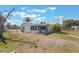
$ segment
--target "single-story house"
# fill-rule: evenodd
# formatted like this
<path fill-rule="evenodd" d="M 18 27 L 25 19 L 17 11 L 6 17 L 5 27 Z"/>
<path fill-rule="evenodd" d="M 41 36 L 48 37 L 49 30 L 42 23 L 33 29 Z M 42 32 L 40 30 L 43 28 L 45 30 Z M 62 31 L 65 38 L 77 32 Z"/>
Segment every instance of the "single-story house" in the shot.
<path fill-rule="evenodd" d="M 79 26 L 73 26 L 70 28 L 76 30 L 74 31 L 79 30 Z"/>
<path fill-rule="evenodd" d="M 48 28 L 47 24 L 37 24 L 26 22 L 27 23 L 23 23 L 21 26 L 21 30 L 22 32 L 26 32 L 39 33 L 47 33 L 48 29 Z"/>

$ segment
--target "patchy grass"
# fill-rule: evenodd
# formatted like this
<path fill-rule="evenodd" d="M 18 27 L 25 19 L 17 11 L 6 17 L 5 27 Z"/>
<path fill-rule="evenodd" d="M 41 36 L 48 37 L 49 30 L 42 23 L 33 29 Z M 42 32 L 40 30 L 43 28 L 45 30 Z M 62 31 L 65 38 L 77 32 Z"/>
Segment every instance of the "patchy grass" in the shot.
<path fill-rule="evenodd" d="M 9 44 L 6 45 L 1 42 L 0 43 L 0 52 L 11 52 L 14 48 L 14 43 L 10 41 L 7 40 L 6 42 Z"/>
<path fill-rule="evenodd" d="M 49 37 L 55 39 L 63 39 L 66 35 L 66 34 L 54 33 L 47 35 Z"/>
<path fill-rule="evenodd" d="M 54 33 L 47 35 L 49 38 L 57 39 L 61 39 L 70 40 L 78 40 L 78 38 L 72 37 L 68 35 L 74 35 L 79 36 L 79 31 L 69 30 L 64 30 L 63 33 Z"/>
<path fill-rule="evenodd" d="M 66 30 L 63 32 L 67 32 L 66 33 L 74 35 L 79 36 L 79 31 L 70 30 Z"/>
<path fill-rule="evenodd" d="M 61 52 L 59 53 L 66 52 L 79 52 L 79 39 L 77 38 L 72 37 L 68 36 L 68 34 L 72 34 L 70 33 L 75 34 L 79 33 L 79 32 L 76 32 L 76 33 L 73 31 L 63 31 L 66 33 L 54 33 L 47 35 L 38 34 L 30 33 L 23 33 L 17 32 L 19 33 L 15 32 L 6 32 L 5 31 L 4 36 L 6 39 L 7 45 L 6 45 L 1 42 L 0 43 L 0 52 L 10 52 L 14 50 L 20 52 L 34 52 L 35 53 L 37 52 L 40 53 L 38 52 L 42 53 L 46 52 L 44 53 L 48 52 L 52 53 L 53 52 Z"/>

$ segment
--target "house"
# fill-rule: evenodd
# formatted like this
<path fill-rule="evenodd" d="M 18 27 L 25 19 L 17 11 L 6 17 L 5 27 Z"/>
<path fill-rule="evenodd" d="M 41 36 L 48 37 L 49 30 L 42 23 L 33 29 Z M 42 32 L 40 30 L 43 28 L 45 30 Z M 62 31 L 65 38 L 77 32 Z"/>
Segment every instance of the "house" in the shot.
<path fill-rule="evenodd" d="M 45 24 L 35 24 L 30 22 L 26 22 L 21 25 L 21 30 L 22 32 L 26 32 L 29 33 L 27 32 L 38 33 L 43 33 L 43 34 L 47 33 L 48 29 L 48 28 L 47 24 L 43 23 Z"/>
<path fill-rule="evenodd" d="M 70 28 L 76 30 L 74 31 L 79 30 L 79 26 L 73 26 Z"/>

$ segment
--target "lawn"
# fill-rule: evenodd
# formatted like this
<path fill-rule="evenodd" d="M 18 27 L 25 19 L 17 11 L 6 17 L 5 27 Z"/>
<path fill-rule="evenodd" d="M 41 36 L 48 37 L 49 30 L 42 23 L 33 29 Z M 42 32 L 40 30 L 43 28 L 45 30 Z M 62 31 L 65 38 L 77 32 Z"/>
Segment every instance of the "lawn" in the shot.
<path fill-rule="evenodd" d="M 54 33 L 47 35 L 49 37 L 55 39 L 67 39 L 72 40 L 73 39 L 74 40 L 79 39 L 79 38 L 77 38 L 69 36 L 70 35 L 74 35 L 79 37 L 79 31 L 69 30 L 65 30 L 61 33 Z"/>
<path fill-rule="evenodd" d="M 4 36 L 6 39 L 5 41 L 7 42 L 7 45 L 6 45 L 1 42 L 0 43 L 0 52 L 9 52 L 13 51 L 22 52 L 35 52 L 33 53 L 38 52 L 43 53 L 43 52 L 47 53 L 48 52 L 52 53 L 53 52 L 79 52 L 79 38 L 74 38 L 76 37 L 68 36 L 71 34 L 79 36 L 78 35 L 79 31 L 65 31 L 67 30 L 63 31 L 63 33 L 54 33 L 47 35 L 38 34 L 30 33 L 15 32 L 6 32 L 5 31 Z"/>
<path fill-rule="evenodd" d="M 63 32 L 67 32 L 66 33 L 74 35 L 79 36 L 79 31 L 70 30 L 66 30 Z"/>

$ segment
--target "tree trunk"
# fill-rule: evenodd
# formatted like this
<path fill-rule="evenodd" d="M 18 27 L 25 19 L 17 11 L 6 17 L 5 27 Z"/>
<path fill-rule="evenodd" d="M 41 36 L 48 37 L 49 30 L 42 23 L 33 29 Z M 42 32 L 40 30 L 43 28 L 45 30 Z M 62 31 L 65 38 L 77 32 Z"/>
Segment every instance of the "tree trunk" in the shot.
<path fill-rule="evenodd" d="M 5 41 L 5 39 L 3 35 L 4 29 L 4 24 L 7 20 L 7 19 L 14 10 L 14 7 L 7 15 L 6 17 L 5 17 L 1 15 L 0 20 L 0 41 L 1 41 L 6 44 L 7 44 Z"/>

